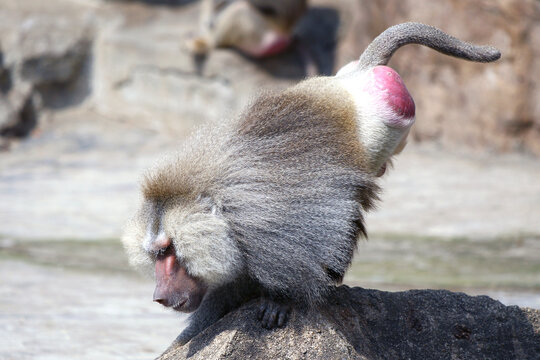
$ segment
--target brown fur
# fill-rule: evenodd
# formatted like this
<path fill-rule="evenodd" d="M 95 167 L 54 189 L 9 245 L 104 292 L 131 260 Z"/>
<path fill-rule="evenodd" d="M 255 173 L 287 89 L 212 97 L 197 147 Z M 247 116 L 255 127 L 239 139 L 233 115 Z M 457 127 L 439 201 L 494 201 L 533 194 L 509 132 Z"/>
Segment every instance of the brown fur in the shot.
<path fill-rule="evenodd" d="M 239 133 L 243 135 L 270 136 L 277 132 L 292 132 L 302 128 L 301 133 L 310 137 L 316 137 L 321 141 L 327 140 L 343 155 L 339 158 L 344 163 L 356 167 L 360 170 L 364 170 L 368 162 L 365 151 L 358 142 L 357 133 L 356 112 L 353 100 L 348 92 L 333 82 L 333 78 L 327 77 L 318 77 L 303 82 L 281 94 L 264 97 L 253 105 L 242 119 L 239 125 Z M 306 138 L 301 141 L 292 141 L 287 143 L 290 152 L 294 152 L 297 148 L 305 145 Z M 315 133 L 312 129 L 317 126 L 330 127 L 334 129 L 331 134 Z M 297 114 L 297 116 L 287 116 L 292 120 L 283 124 L 283 117 L 285 113 Z M 320 115 L 318 116 L 307 116 L 308 112 Z M 316 124 L 317 120 L 325 123 Z M 261 123 L 260 118 L 267 119 Z"/>

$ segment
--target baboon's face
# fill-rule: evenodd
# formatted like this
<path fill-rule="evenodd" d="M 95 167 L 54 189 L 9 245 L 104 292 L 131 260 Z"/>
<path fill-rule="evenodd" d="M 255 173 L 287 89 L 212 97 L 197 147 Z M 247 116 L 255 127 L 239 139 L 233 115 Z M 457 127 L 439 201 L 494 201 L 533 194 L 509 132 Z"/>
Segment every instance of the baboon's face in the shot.
<path fill-rule="evenodd" d="M 229 235 L 229 228 L 219 209 L 209 197 L 199 196 L 180 196 L 163 200 L 147 199 L 133 222 L 128 226 L 123 240 L 131 260 L 132 264 L 153 267 L 156 283 L 153 300 L 163 305 L 184 312 L 196 311 L 208 289 L 219 285 L 234 277 L 242 266 L 239 253 L 234 242 Z"/>
<path fill-rule="evenodd" d="M 207 287 L 201 280 L 191 276 L 176 255 L 174 245 L 171 244 L 166 248 L 159 251 L 156 257 L 155 267 L 156 285 L 153 297 L 153 300 L 167 307 L 171 307 L 175 310 L 185 312 L 192 312 L 198 308 L 206 292 Z"/>

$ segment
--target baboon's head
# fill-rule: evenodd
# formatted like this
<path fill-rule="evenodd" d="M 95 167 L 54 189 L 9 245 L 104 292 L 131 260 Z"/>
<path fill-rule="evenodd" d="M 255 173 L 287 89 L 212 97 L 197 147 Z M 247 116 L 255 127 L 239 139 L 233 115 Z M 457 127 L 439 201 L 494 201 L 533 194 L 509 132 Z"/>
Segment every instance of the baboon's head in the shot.
<path fill-rule="evenodd" d="M 123 242 L 133 266 L 144 267 L 154 272 L 156 281 L 154 301 L 183 312 L 194 311 L 201 303 L 207 290 L 228 281 L 238 273 L 241 263 L 239 252 L 230 235 L 230 229 L 222 214 L 219 204 L 210 194 L 204 192 L 204 181 L 201 173 L 189 166 L 182 166 L 182 161 L 176 160 L 157 167 L 150 172 L 143 184 L 144 201 L 133 220 L 129 222 L 123 237 Z"/>

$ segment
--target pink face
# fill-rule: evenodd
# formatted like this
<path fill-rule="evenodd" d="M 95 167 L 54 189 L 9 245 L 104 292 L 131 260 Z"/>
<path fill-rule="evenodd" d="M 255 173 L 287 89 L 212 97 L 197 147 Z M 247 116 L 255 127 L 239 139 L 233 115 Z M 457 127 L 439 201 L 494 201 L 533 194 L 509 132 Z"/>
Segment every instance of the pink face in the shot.
<path fill-rule="evenodd" d="M 202 301 L 207 289 L 207 287 L 198 279 L 191 276 L 183 265 L 179 261 L 177 257 L 173 246 L 170 245 L 161 253 L 157 257 L 155 265 L 156 285 L 154 293 L 153 300 L 167 307 L 171 307 L 175 310 L 185 312 L 191 312 L 197 309 Z"/>

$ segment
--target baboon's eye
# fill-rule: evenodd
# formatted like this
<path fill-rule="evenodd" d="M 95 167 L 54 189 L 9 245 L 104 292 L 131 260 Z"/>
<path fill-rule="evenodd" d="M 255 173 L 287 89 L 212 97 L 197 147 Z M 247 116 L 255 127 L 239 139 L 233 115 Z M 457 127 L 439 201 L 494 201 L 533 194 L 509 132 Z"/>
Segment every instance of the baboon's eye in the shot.
<path fill-rule="evenodd" d="M 155 251 L 154 253 L 156 258 L 162 258 L 175 251 L 174 248 L 174 246 L 172 244 L 167 247 L 165 247 Z"/>

